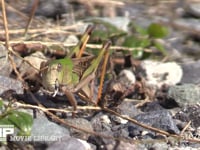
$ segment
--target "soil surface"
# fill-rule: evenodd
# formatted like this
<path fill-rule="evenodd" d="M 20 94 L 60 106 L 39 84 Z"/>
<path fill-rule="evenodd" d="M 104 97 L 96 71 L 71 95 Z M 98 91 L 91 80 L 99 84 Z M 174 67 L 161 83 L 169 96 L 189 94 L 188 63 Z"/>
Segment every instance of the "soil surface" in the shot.
<path fill-rule="evenodd" d="M 152 0 L 148 1 L 142 0 L 97 0 L 93 1 L 79 0 L 5 0 L 5 11 L 1 6 L 0 35 L 0 60 L 2 64 L 0 68 L 0 95 L 1 99 L 0 124 L 5 124 L 6 117 L 15 127 L 15 137 L 22 135 L 23 139 L 17 139 L 11 135 L 7 136 L 7 142 L 1 142 L 1 148 L 10 149 L 56 149 L 103 150 L 142 149 L 151 150 L 168 149 L 173 150 L 200 149 L 200 77 L 200 46 L 199 42 L 200 38 L 200 2 L 193 0 L 173 0 L 169 1 L 161 0 Z M 62 63 L 58 63 L 55 69 L 51 63 L 53 59 L 62 60 L 78 43 L 78 50 L 85 46 L 83 55 L 79 58 L 75 54 L 69 57 L 73 65 L 62 66 Z M 83 77 L 85 72 L 93 63 L 99 55 L 107 40 L 113 42 L 106 54 L 102 57 L 99 65 L 88 76 L 86 82 Z M 81 39 L 89 25 L 96 27 L 89 34 L 89 39 L 86 44 Z M 74 78 L 69 72 L 78 73 L 78 83 L 66 84 L 65 80 Z M 50 88 L 43 84 L 47 78 L 54 85 Z M 77 101 L 73 102 L 66 93 L 71 93 Z M 107 54 L 110 54 L 107 64 L 103 65 Z M 105 76 L 101 86 L 101 76 Z M 83 85 L 79 90 L 75 89 L 81 84 Z M 59 76 L 64 69 L 60 82 Z M 105 69 L 105 75 L 101 72 Z M 75 113 L 73 107 L 77 107 Z M 103 92 L 98 95 L 99 90 Z M 42 64 L 47 64 L 42 68 Z M 45 72 L 52 67 L 53 69 Z M 51 72 L 54 68 L 55 72 Z"/>

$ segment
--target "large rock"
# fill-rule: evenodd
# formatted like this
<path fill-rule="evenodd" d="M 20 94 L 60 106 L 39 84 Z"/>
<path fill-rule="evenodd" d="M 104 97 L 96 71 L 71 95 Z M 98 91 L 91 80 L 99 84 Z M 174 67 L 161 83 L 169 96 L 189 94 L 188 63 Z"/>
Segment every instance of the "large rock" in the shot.
<path fill-rule="evenodd" d="M 181 83 L 188 83 L 199 84 L 200 82 L 200 59 L 199 61 L 189 62 L 185 63 L 181 65 L 183 70 L 183 77 L 181 81 Z"/>
<path fill-rule="evenodd" d="M 3 96 L 3 95 L 6 96 L 6 92 L 8 94 L 7 92 L 12 91 L 16 92 L 18 94 L 23 94 L 24 92 L 23 85 L 21 81 L 14 79 L 11 78 L 7 76 L 4 76 L 0 75 L 0 88 L 1 86 L 0 91 L 0 95 Z"/>
<path fill-rule="evenodd" d="M 12 70 L 11 62 L 9 61 L 8 60 L 7 54 L 8 56 L 7 52 L 8 54 L 8 52 L 4 46 L 2 45 L 0 45 L 0 65 L 1 63 L 0 70 L 0 75 L 2 75 L 9 76 Z"/>
<path fill-rule="evenodd" d="M 84 129 L 88 131 L 92 131 L 91 132 L 93 131 L 92 123 L 87 120 L 83 118 L 73 118 L 71 119 L 67 119 L 66 121 L 75 126 L 78 128 Z M 88 134 L 82 131 L 72 128 L 68 129 L 70 130 L 70 135 L 77 138 L 85 140 L 87 140 L 90 135 L 91 134 Z"/>
<path fill-rule="evenodd" d="M 38 138 L 38 140 L 37 142 L 46 143 L 50 143 L 54 141 L 59 141 L 62 137 L 67 136 L 69 136 L 69 132 L 67 128 L 62 127 L 62 126 L 50 121 L 44 116 L 40 114 L 39 115 L 34 121 L 32 129 L 31 136 L 34 138 Z M 39 139 L 40 137 L 41 139 L 40 141 Z M 33 142 L 35 142 L 34 140 Z"/>
<path fill-rule="evenodd" d="M 200 103 L 200 87 L 196 85 L 192 84 L 185 84 L 181 85 L 171 86 L 168 91 L 167 96 L 168 98 L 172 99 L 181 107 L 183 107 L 189 105 L 194 105 L 198 103 Z"/>
<path fill-rule="evenodd" d="M 150 126 L 166 131 L 173 134 L 179 134 L 180 132 L 176 125 L 174 120 L 173 120 L 172 116 L 168 111 L 164 110 L 161 110 L 157 111 L 148 112 L 141 114 L 137 115 L 134 119 L 135 119 L 139 122 L 147 125 Z M 128 123 L 127 126 L 128 124 L 129 135 L 132 137 L 138 136 L 142 131 L 147 130 L 132 123 Z"/>
<path fill-rule="evenodd" d="M 198 18 L 200 18 L 200 3 L 188 3 L 186 7 L 186 15 L 188 15 Z"/>

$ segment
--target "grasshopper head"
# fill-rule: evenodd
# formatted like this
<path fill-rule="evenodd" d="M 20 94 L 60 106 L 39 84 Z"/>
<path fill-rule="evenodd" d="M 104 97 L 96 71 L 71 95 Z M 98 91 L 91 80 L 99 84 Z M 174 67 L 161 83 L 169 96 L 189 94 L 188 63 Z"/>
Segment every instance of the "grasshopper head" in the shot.
<path fill-rule="evenodd" d="M 61 86 L 70 86 L 78 82 L 78 78 L 77 75 L 73 74 L 73 63 L 71 59 L 66 59 L 66 58 L 64 59 L 55 60 L 45 63 L 44 62 L 41 66 L 42 72 L 41 70 L 42 83 L 45 88 L 51 91 L 55 91 L 57 89 Z"/>

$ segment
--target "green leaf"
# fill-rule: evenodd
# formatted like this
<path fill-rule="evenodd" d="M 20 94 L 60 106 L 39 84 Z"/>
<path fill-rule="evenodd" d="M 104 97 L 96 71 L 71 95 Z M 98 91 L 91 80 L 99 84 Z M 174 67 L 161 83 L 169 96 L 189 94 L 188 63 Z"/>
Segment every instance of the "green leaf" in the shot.
<path fill-rule="evenodd" d="M 142 40 L 140 42 L 140 46 L 144 48 L 148 47 L 149 45 L 150 47 L 150 43 L 151 43 L 149 39 L 145 38 L 139 40 Z"/>
<path fill-rule="evenodd" d="M 11 111 L 7 113 L 7 115 L 0 119 L 0 124 L 9 125 L 13 125 L 19 130 L 18 135 L 23 135 L 27 136 L 30 135 L 33 122 L 33 119 L 31 115 L 24 112 L 16 111 Z"/>
<path fill-rule="evenodd" d="M 163 26 L 160 24 L 156 23 L 152 23 L 148 28 L 147 30 L 150 36 L 154 38 L 162 38 L 166 36 L 167 36 L 168 32 L 167 28 Z"/>
<path fill-rule="evenodd" d="M 0 101 L 0 109 L 1 111 L 4 107 L 4 104 L 2 98 Z"/>
<path fill-rule="evenodd" d="M 146 29 L 139 26 L 134 26 L 136 27 L 136 31 L 142 35 L 147 35 L 148 33 Z"/>
<path fill-rule="evenodd" d="M 149 46 L 150 46 L 150 40 L 146 38 L 139 38 L 133 35 L 131 36 L 126 37 L 124 42 L 123 45 L 123 46 L 133 48 L 145 48 Z M 132 52 L 132 56 L 135 58 L 139 58 L 143 57 L 143 50 L 135 50 L 133 51 Z"/>
<path fill-rule="evenodd" d="M 150 57 L 152 54 L 153 53 L 149 52 L 144 51 L 141 59 L 144 60 Z"/>
<path fill-rule="evenodd" d="M 5 118 L 0 119 L 0 125 L 11 125 L 11 124 L 7 117 L 3 117 Z"/>
<path fill-rule="evenodd" d="M 135 24 L 136 23 L 131 23 L 130 26 L 130 28 L 133 28 L 131 29 L 142 35 L 148 35 L 148 33 L 147 29 L 144 28 L 140 26 Z"/>
<path fill-rule="evenodd" d="M 126 36 L 124 43 L 122 45 L 126 47 L 136 47 L 137 41 L 136 43 L 137 38 L 136 40 L 135 36 L 128 36 L 127 38 Z"/>
<path fill-rule="evenodd" d="M 93 39 L 97 41 L 103 41 L 107 39 L 108 39 L 109 35 L 108 32 L 101 30 L 95 30 L 94 32 L 93 30 L 92 39 Z"/>
<path fill-rule="evenodd" d="M 20 130 L 22 130 L 24 125 L 23 124 L 23 118 L 22 118 L 16 113 L 15 112 L 15 111 L 11 113 L 8 113 L 10 114 L 6 117 L 10 123 L 14 125 L 14 126 Z"/>
<path fill-rule="evenodd" d="M 143 51 L 141 50 L 136 50 L 132 51 L 132 56 L 135 58 L 142 58 L 143 56 Z"/>
<path fill-rule="evenodd" d="M 132 35 L 127 37 L 126 36 L 124 43 L 122 45 L 126 47 L 128 47 L 135 48 L 140 47 L 144 48 L 150 45 L 150 43 L 149 39 L 145 38 L 137 38 L 136 36 Z"/>
<path fill-rule="evenodd" d="M 31 115 L 27 113 L 18 111 L 14 112 L 17 113 L 20 118 L 22 118 L 23 122 L 22 121 L 21 131 L 20 129 L 21 132 L 17 134 L 24 135 L 30 135 L 31 133 L 32 126 L 33 124 L 33 119 Z"/>
<path fill-rule="evenodd" d="M 166 49 L 165 49 L 163 45 L 157 42 L 154 42 L 153 44 L 163 55 L 167 55 Z"/>

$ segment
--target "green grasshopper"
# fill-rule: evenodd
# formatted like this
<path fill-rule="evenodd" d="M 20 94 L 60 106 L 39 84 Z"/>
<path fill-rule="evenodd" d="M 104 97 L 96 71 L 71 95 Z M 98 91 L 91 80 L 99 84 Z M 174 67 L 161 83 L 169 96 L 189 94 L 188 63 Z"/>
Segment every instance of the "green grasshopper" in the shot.
<path fill-rule="evenodd" d="M 94 79 L 100 64 L 104 59 L 102 58 L 106 58 L 103 64 L 104 64 L 102 69 L 105 72 L 106 65 L 109 55 L 108 50 L 111 43 L 112 42 L 108 41 L 103 45 L 101 50 L 96 58 L 92 55 L 86 54 L 84 56 L 83 52 L 85 48 L 91 34 L 94 28 L 94 26 L 88 26 L 80 41 L 75 47 L 66 57 L 62 59 L 58 59 L 54 60 L 44 63 L 41 64 L 41 71 L 42 83 L 44 87 L 50 91 L 55 92 L 54 94 L 55 96 L 58 91 L 64 92 L 67 97 L 73 107 L 75 112 L 77 109 L 77 103 L 73 93 L 77 93 L 81 99 L 97 104 L 97 103 L 92 101 L 91 98 L 93 95 L 93 93 L 89 85 L 90 82 Z M 102 98 L 101 97 L 101 93 L 102 87 L 99 88 L 98 99 Z M 101 78 L 101 83 L 103 83 L 104 77 L 102 77 Z M 106 75 L 104 74 L 106 73 L 102 74 L 102 76 Z"/>

